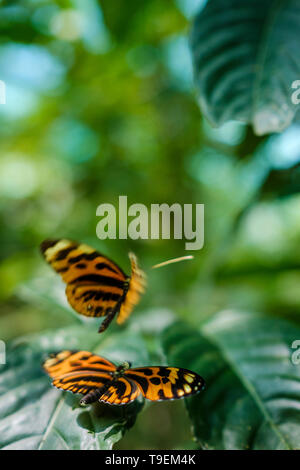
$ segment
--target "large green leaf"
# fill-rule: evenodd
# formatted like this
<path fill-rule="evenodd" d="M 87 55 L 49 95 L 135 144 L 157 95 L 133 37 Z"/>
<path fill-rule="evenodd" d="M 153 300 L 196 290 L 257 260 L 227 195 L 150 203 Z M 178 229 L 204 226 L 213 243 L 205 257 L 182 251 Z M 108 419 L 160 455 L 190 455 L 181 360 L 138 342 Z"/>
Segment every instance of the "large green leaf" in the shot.
<path fill-rule="evenodd" d="M 114 407 L 98 403 L 91 409 L 85 409 L 78 407 L 79 397 L 67 393 L 63 393 L 51 387 L 49 378 L 45 375 L 41 368 L 41 363 L 46 353 L 66 349 L 86 349 L 101 354 L 114 361 L 121 361 L 128 360 L 137 365 L 145 365 L 148 361 L 145 346 L 140 336 L 136 333 L 125 332 L 107 335 L 98 335 L 95 329 L 76 325 L 65 329 L 23 338 L 7 347 L 7 362 L 4 366 L 0 366 L 0 448 L 5 449 L 110 449 L 123 435 L 126 430 L 133 425 L 138 412 L 142 408 L 142 403 L 137 401 L 125 407 Z"/>
<path fill-rule="evenodd" d="M 257 134 L 262 134 L 281 131 L 291 123 L 298 107 L 292 103 L 292 83 L 300 77 L 299 39 L 300 17 L 300 6 L 298 0 L 212 0 L 196 18 L 191 37 L 196 82 L 199 90 L 200 106 L 211 122 L 218 126 L 231 119 L 252 123 Z"/>
<path fill-rule="evenodd" d="M 293 364 L 291 360 L 292 351 L 291 346 L 293 341 L 300 338 L 300 329 L 284 321 L 258 315 L 227 311 L 221 313 L 197 332 L 184 324 L 178 323 L 166 329 L 162 336 L 163 345 L 170 365 L 174 364 L 194 370 L 201 374 L 207 382 L 207 390 L 185 401 L 193 426 L 194 435 L 201 447 L 216 449 L 300 449 L 300 367 Z"/>

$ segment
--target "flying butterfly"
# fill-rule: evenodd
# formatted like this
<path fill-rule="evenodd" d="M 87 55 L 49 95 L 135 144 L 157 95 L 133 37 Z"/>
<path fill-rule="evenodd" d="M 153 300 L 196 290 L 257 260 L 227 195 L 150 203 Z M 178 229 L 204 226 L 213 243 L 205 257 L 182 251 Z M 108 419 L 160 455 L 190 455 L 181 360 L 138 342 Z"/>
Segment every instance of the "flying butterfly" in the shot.
<path fill-rule="evenodd" d="M 101 254 L 90 246 L 66 239 L 46 240 L 41 243 L 41 252 L 46 260 L 62 278 L 67 285 L 66 290 L 67 299 L 76 312 L 86 316 L 95 317 L 106 317 L 100 326 L 99 333 L 104 332 L 117 313 L 117 324 L 123 323 L 129 316 L 145 290 L 146 284 L 146 275 L 138 266 L 137 258 L 133 253 L 129 253 L 131 265 L 131 275 L 127 276 L 119 266 L 107 257 Z M 156 264 L 153 268 L 158 268 L 176 262 L 193 258 L 193 256 L 189 255 Z"/>
<path fill-rule="evenodd" d="M 52 385 L 59 389 L 65 390 L 85 395 L 80 400 L 80 405 L 87 405 L 97 401 L 103 402 L 113 405 L 124 405 L 132 402 L 140 395 L 152 401 L 172 400 L 191 396 L 201 391 L 205 385 L 204 379 L 196 373 L 183 368 L 154 366 L 131 368 L 127 361 L 118 367 L 106 359 L 87 351 L 72 351 L 66 350 L 52 355 L 45 360 L 43 368 L 52 379 Z"/>
<path fill-rule="evenodd" d="M 90 246 L 66 239 L 46 240 L 41 243 L 41 251 L 47 262 L 59 273 L 66 284 L 66 295 L 71 306 L 80 314 L 92 317 L 106 317 L 100 326 L 99 332 L 104 332 L 117 313 L 117 323 L 121 324 L 128 318 L 135 306 L 139 301 L 141 294 L 145 291 L 146 283 L 146 277 L 143 271 L 139 268 L 136 257 L 133 253 L 129 253 L 131 265 L 131 275 L 127 276 L 119 266 L 107 257 L 98 252 Z"/>

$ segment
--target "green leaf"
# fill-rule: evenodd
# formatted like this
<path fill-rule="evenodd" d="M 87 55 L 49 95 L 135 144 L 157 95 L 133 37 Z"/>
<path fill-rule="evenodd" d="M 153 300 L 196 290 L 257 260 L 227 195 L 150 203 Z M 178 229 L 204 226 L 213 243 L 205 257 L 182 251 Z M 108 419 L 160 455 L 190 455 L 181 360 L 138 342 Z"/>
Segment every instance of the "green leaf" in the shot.
<path fill-rule="evenodd" d="M 145 344 L 139 335 L 126 332 L 108 335 L 98 335 L 95 329 L 77 325 L 65 329 L 22 338 L 7 347 L 7 362 L 4 366 L 0 366 L 0 449 L 111 449 L 114 443 L 121 439 L 126 430 L 134 424 L 137 414 L 141 409 L 144 403 L 138 401 L 123 407 L 115 407 L 98 403 L 91 408 L 82 408 L 78 406 L 79 396 L 61 392 L 51 387 L 51 381 L 42 370 L 41 365 L 44 358 L 48 353 L 66 349 L 86 349 L 102 355 L 113 361 L 120 361 L 129 360 L 135 365 L 145 365 L 148 361 Z"/>
<path fill-rule="evenodd" d="M 207 384 L 206 390 L 186 401 L 196 440 L 202 448 L 219 449 L 300 449 L 300 367 L 293 364 L 291 360 L 292 351 L 291 346 L 294 340 L 300 338 L 300 329 L 284 321 L 255 314 L 246 314 L 237 312 L 225 311 L 203 326 L 200 333 L 179 322 L 164 331 L 162 335 L 162 343 L 170 365 L 177 365 L 191 369 L 203 376 Z"/>
<path fill-rule="evenodd" d="M 281 131 L 291 123 L 298 108 L 292 101 L 292 83 L 300 78 L 300 65 L 298 44 L 300 20 L 299 0 L 212 0 L 196 18 L 191 37 L 196 83 L 198 88 L 200 105 L 204 113 L 213 124 L 220 125 L 229 120 L 238 120 L 252 124 L 258 135 Z"/>

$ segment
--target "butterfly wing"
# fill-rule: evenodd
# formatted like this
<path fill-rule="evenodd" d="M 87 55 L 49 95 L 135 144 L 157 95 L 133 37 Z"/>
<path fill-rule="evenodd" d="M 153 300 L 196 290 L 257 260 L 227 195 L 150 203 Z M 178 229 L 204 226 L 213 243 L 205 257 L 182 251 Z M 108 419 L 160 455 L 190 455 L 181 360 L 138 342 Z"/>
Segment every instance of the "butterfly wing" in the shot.
<path fill-rule="evenodd" d="M 66 295 L 71 306 L 79 313 L 87 316 L 98 317 L 108 315 L 112 312 L 116 313 L 124 299 L 128 286 L 128 278 L 118 265 L 106 257 L 87 245 L 78 243 L 67 239 L 62 239 L 58 240 L 46 240 L 41 245 L 41 250 L 46 260 L 62 278 L 67 285 L 66 290 Z"/>
<path fill-rule="evenodd" d="M 146 281 L 146 276 L 144 272 L 139 268 L 136 256 L 132 253 L 129 253 L 129 256 L 131 264 L 131 276 L 129 281 L 128 290 L 125 297 L 120 309 L 117 319 L 117 323 L 120 324 L 124 322 L 128 318 L 136 304 L 139 302 L 141 294 L 145 293 Z"/>
<path fill-rule="evenodd" d="M 109 361 L 105 359 L 86 351 L 68 351 L 66 350 L 52 355 L 46 359 L 43 364 L 43 368 L 52 379 L 52 384 L 57 388 L 75 393 L 79 393 L 86 394 L 102 387 L 112 380 L 112 375 L 116 369 L 115 365 Z"/>
<path fill-rule="evenodd" d="M 100 396 L 99 401 L 102 402 L 107 403 L 111 405 L 123 405 L 128 404 L 135 400 L 141 393 L 139 388 L 135 382 L 131 380 L 126 377 L 121 377 L 114 380 L 108 389 Z"/>
<path fill-rule="evenodd" d="M 204 387 L 205 383 L 203 378 L 197 374 L 186 369 L 171 367 L 145 367 L 129 369 L 124 373 L 125 377 L 137 383 L 144 397 L 153 401 L 170 400 L 189 396 L 199 392 Z"/>

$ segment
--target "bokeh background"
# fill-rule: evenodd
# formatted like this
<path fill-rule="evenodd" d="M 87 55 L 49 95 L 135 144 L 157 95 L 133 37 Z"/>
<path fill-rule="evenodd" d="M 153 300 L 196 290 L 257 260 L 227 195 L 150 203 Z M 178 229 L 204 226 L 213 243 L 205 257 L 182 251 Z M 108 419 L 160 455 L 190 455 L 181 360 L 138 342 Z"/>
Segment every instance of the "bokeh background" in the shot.
<path fill-rule="evenodd" d="M 202 0 L 176 0 L 165 2 L 158 0 L 63 0 L 0 1 L 0 79 L 6 81 L 7 103 L 0 106 L 0 206 L 1 210 L 0 337 L 5 340 L 46 329 L 61 327 L 77 321 L 65 305 L 63 285 L 41 258 L 38 247 L 42 239 L 65 237 L 85 241 L 109 256 L 129 271 L 127 252 L 133 249 L 149 276 L 149 289 L 130 321 L 139 322 L 146 310 L 164 310 L 197 325 L 221 309 L 234 308 L 246 311 L 258 311 L 299 321 L 300 291 L 300 217 L 300 129 L 295 124 L 281 134 L 264 137 L 256 137 L 250 128 L 240 123 L 231 122 L 218 129 L 213 129 L 202 114 L 197 103 L 188 38 L 192 17 L 206 2 Z M 193 261 L 150 272 L 150 266 L 169 258 L 185 255 L 184 240 L 98 240 L 96 234 L 96 207 L 103 202 L 117 204 L 119 195 L 128 195 L 128 204 L 175 203 L 205 203 L 205 247 L 196 253 Z M 119 444 L 117 448 L 188 448 L 193 445 L 183 403 L 152 404 L 140 415 L 136 425 Z"/>

